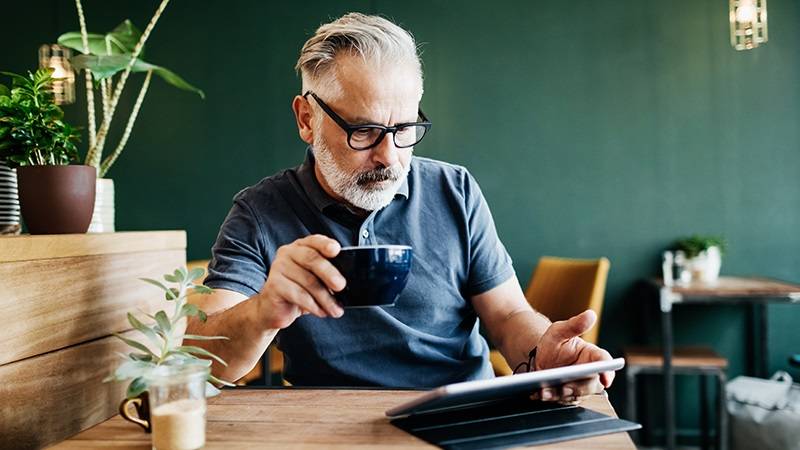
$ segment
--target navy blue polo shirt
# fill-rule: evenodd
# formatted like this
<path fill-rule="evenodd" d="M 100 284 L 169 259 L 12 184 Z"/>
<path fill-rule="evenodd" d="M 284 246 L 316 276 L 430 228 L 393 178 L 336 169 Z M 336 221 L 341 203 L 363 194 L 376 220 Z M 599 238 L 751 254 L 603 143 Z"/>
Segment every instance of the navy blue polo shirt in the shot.
<path fill-rule="evenodd" d="M 411 245 L 414 253 L 411 273 L 407 285 L 393 306 L 346 310 L 341 318 L 318 318 L 312 315 L 301 316 L 276 336 L 277 344 L 285 356 L 284 377 L 294 385 L 342 386 L 432 387 L 449 383 L 493 377 L 486 340 L 479 334 L 479 321 L 470 301 L 471 296 L 485 292 L 507 280 L 513 275 L 511 259 L 498 237 L 489 209 L 477 183 L 465 168 L 413 155 L 408 177 L 389 205 L 364 218 L 353 214 L 324 191 L 315 176 L 313 152 L 309 149 L 304 163 L 298 167 L 281 172 L 239 192 L 214 244 L 206 285 L 252 296 L 262 289 L 279 247 L 311 234 L 306 220 L 301 219 L 277 186 L 291 178 L 297 181 L 293 186 L 304 193 L 294 201 L 303 201 L 342 246 L 385 244 Z"/>

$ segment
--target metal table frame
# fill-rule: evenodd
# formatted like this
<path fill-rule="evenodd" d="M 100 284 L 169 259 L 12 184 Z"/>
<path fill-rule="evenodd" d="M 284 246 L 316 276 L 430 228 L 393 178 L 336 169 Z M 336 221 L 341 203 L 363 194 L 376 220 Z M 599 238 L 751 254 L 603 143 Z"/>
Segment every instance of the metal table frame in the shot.
<path fill-rule="evenodd" d="M 672 356 L 674 349 L 672 318 L 672 305 L 691 304 L 749 304 L 749 340 L 752 344 L 749 348 L 750 372 L 758 376 L 765 376 L 767 368 L 767 303 L 800 303 L 800 286 L 760 277 L 727 277 L 720 280 L 751 282 L 761 282 L 775 284 L 780 288 L 749 292 L 743 292 L 735 290 L 728 291 L 707 285 L 673 286 L 665 286 L 661 279 L 651 280 L 652 284 L 658 289 L 661 318 L 663 354 L 663 371 L 665 420 L 665 449 L 675 450 L 675 386 L 674 377 L 675 371 L 672 365 Z"/>

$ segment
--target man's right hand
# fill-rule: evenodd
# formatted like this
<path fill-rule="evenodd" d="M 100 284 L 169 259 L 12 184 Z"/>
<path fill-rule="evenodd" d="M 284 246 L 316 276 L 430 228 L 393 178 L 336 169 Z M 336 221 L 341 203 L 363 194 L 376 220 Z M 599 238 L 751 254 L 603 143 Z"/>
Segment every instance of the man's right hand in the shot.
<path fill-rule="evenodd" d="M 341 248 L 337 241 L 322 235 L 310 235 L 278 248 L 275 259 L 271 264 L 267 280 L 258 296 L 259 308 L 268 328 L 279 329 L 288 327 L 296 318 L 305 313 L 311 313 L 318 317 L 341 317 L 344 312 L 331 294 L 345 288 L 346 280 L 328 259 L 337 256 Z"/>

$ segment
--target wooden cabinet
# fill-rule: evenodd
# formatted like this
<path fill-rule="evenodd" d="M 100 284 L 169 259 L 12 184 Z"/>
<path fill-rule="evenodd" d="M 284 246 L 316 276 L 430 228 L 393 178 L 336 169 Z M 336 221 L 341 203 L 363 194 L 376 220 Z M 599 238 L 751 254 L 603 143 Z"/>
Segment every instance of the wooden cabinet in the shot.
<path fill-rule="evenodd" d="M 101 382 L 120 361 L 119 352 L 128 352 L 127 347 L 110 334 L 117 332 L 135 335 L 126 319 L 127 312 L 139 310 L 150 313 L 167 306 L 162 291 L 138 279 L 142 277 L 156 278 L 186 264 L 186 236 L 184 231 L 155 231 L 90 234 L 0 237 L 0 448 L 40 448 L 75 434 L 114 415 L 125 391 L 126 383 L 105 383 Z"/>

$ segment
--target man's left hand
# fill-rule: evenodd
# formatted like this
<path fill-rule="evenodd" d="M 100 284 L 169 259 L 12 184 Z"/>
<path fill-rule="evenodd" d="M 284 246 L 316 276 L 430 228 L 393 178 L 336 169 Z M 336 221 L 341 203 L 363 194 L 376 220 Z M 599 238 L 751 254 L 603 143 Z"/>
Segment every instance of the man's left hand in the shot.
<path fill-rule="evenodd" d="M 537 352 L 535 360 L 535 370 L 539 370 L 612 359 L 611 355 L 605 350 L 580 338 L 588 330 L 595 324 L 597 317 L 593 310 L 588 310 L 565 321 L 553 322 L 542 337 L 537 346 Z M 587 379 L 571 382 L 557 388 L 544 388 L 532 395 L 532 399 L 540 399 L 544 401 L 554 401 L 575 402 L 579 397 L 602 392 L 612 384 L 614 377 L 614 372 L 604 372 Z"/>

